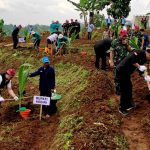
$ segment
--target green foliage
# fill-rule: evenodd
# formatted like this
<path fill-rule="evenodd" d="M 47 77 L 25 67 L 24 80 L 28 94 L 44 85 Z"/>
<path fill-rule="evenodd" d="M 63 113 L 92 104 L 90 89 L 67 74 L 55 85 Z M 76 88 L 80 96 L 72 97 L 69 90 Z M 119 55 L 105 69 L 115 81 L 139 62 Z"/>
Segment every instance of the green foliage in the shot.
<path fill-rule="evenodd" d="M 25 63 L 21 65 L 19 69 L 18 75 L 19 77 L 18 76 L 19 84 L 19 96 L 20 98 L 23 97 L 23 93 L 25 89 L 25 84 L 26 86 L 27 79 L 29 72 L 29 71 L 32 66 L 33 65 L 27 64 L 29 63 Z"/>
<path fill-rule="evenodd" d="M 111 6 L 110 4 L 110 8 L 107 9 L 108 14 L 114 17 L 115 18 L 121 18 L 122 16 L 127 17 L 128 16 L 131 9 L 129 5 L 130 5 L 130 1 L 132 0 L 110 0 Z"/>
<path fill-rule="evenodd" d="M 97 27 L 103 28 L 107 26 L 106 25 L 105 16 L 98 13 L 94 15 L 94 25 Z"/>
<path fill-rule="evenodd" d="M 0 19 L 0 37 L 3 37 L 7 34 L 5 33 L 3 27 L 4 29 L 4 20 L 2 19 Z"/>
<path fill-rule="evenodd" d="M 114 37 L 117 38 L 118 38 L 120 30 L 121 30 L 122 27 L 119 19 L 118 22 L 113 22 L 112 26 L 111 24 L 111 29 L 114 33 Z"/>
<path fill-rule="evenodd" d="M 136 37 L 132 37 L 129 42 L 130 46 L 135 49 L 138 50 L 141 48 L 138 46 L 138 38 Z"/>
<path fill-rule="evenodd" d="M 117 150 L 129 150 L 128 145 L 127 139 L 122 135 L 118 135 L 114 137 L 114 141 L 118 147 L 118 148 L 115 149 Z"/>
<path fill-rule="evenodd" d="M 28 30 L 24 30 L 24 36 L 26 39 L 27 44 L 28 43 L 30 39 L 30 32 L 29 34 Z"/>

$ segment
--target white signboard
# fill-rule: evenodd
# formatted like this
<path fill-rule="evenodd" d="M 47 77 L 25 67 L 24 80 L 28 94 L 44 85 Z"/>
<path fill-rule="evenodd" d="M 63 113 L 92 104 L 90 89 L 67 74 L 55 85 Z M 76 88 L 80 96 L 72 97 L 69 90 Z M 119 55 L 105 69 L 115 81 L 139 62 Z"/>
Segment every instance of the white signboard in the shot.
<path fill-rule="evenodd" d="M 34 96 L 33 100 L 33 104 L 44 105 L 50 105 L 50 97 L 40 96 Z"/>
<path fill-rule="evenodd" d="M 26 42 L 25 41 L 23 36 L 22 38 L 19 38 L 19 42 L 22 43 Z"/>

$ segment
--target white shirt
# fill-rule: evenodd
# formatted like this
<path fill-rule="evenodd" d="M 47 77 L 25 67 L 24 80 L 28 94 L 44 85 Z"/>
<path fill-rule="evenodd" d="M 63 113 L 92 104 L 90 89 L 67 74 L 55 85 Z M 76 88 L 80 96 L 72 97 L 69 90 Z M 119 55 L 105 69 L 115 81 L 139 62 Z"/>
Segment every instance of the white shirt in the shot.
<path fill-rule="evenodd" d="M 11 79 L 7 85 L 7 88 L 11 88 Z M 2 76 L 0 74 L 0 86 L 2 82 Z"/>
<path fill-rule="evenodd" d="M 54 33 L 55 34 L 53 34 L 46 38 L 53 42 L 57 40 L 55 39 L 57 39 L 58 35 Z"/>
<path fill-rule="evenodd" d="M 87 32 L 92 32 L 95 27 L 93 24 L 88 24 L 87 28 Z"/>

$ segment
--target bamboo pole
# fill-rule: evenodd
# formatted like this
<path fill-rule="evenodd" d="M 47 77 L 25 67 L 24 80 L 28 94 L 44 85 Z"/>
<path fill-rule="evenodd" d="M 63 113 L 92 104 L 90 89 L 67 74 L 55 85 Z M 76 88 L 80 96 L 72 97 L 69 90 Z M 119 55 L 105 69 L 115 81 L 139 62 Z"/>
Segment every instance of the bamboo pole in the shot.
<path fill-rule="evenodd" d="M 39 117 L 41 121 L 42 115 L 42 104 L 40 107 L 40 117 Z"/>

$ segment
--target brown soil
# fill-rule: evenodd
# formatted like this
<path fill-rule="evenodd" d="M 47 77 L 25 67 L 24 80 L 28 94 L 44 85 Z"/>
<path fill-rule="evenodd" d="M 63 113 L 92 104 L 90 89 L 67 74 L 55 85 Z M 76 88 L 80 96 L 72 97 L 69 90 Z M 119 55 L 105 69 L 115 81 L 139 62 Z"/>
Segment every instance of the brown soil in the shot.
<path fill-rule="evenodd" d="M 96 71 L 94 67 L 94 55 L 83 56 L 79 53 L 80 54 L 74 54 L 63 56 L 58 56 L 51 58 L 52 65 L 53 65 L 61 61 L 64 63 L 68 62 L 83 66 L 86 69 L 90 71 L 90 77 L 88 78 L 89 84 L 85 91 L 81 93 L 80 98 L 81 100 L 80 109 L 73 112 L 84 118 L 84 122 L 82 126 L 76 130 L 74 132 L 71 146 L 78 150 L 108 150 L 121 149 L 120 145 L 115 141 L 116 137 L 120 137 L 122 135 L 126 137 L 130 147 L 126 146 L 126 149 L 135 150 L 150 150 L 150 138 L 150 117 L 149 102 L 150 98 L 149 93 L 146 82 L 136 73 L 133 76 L 133 98 L 137 105 L 135 109 L 130 111 L 130 114 L 126 117 L 121 116 L 118 112 L 118 97 L 114 96 L 113 77 L 113 73 L 111 70 L 107 72 L 100 71 Z M 10 106 L 11 102 L 3 104 L 0 110 L 1 115 L 0 118 L 0 136 L 0 144 L 1 150 L 22 150 L 26 149 L 35 150 L 48 150 L 53 142 L 53 138 L 57 132 L 57 129 L 59 125 L 60 119 L 59 113 L 47 119 L 43 119 L 43 121 L 39 121 L 38 118 L 39 108 L 31 105 L 31 101 L 29 98 L 24 105 L 28 107 L 32 110 L 32 117 L 27 120 L 23 120 L 16 112 L 18 106 L 14 105 Z M 86 48 L 91 47 L 94 43 L 93 41 L 81 40 L 77 40 L 73 43 L 77 46 L 85 44 Z M 38 89 L 34 89 L 34 84 L 27 87 L 28 91 L 26 92 L 30 95 L 31 94 L 38 93 Z M 16 69 L 20 64 L 14 61 L 15 67 Z M 14 85 L 15 93 L 17 88 L 17 84 Z M 2 62 L 1 66 L 6 64 Z M 36 59 L 40 59 L 39 55 Z"/>

